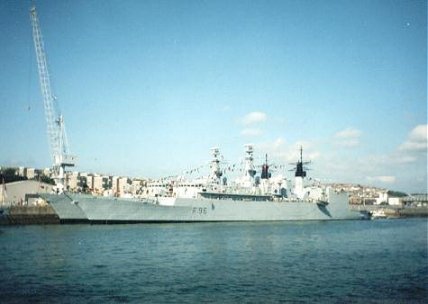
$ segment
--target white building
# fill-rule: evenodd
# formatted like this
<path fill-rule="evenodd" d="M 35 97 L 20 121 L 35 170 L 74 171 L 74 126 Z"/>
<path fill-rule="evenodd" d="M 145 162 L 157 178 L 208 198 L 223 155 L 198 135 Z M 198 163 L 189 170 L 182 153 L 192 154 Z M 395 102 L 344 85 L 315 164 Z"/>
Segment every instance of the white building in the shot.
<path fill-rule="evenodd" d="M 51 177 L 52 172 L 50 168 L 45 168 L 43 171 L 43 175 L 49 177 Z"/>
<path fill-rule="evenodd" d="M 379 205 L 383 203 L 387 203 L 388 201 L 388 195 L 387 191 L 383 191 L 385 192 L 378 192 L 378 198 L 377 196 L 375 203 L 373 204 Z"/>
<path fill-rule="evenodd" d="M 131 191 L 131 186 L 132 185 L 128 184 L 128 178 L 126 177 L 113 176 L 112 179 L 112 187 L 113 193 L 117 196 L 124 196 L 125 193 L 130 193 Z"/>
<path fill-rule="evenodd" d="M 67 185 L 70 191 L 76 191 L 78 187 L 78 182 L 79 182 L 78 178 L 79 174 L 78 172 L 68 172 L 67 175 Z"/>
<path fill-rule="evenodd" d="M 104 189 L 103 188 L 103 176 L 98 175 L 94 175 L 93 177 L 92 175 L 92 188 L 91 188 L 94 193 L 98 194 L 102 194 Z"/>
<path fill-rule="evenodd" d="M 389 205 L 400 206 L 402 205 L 402 199 L 397 197 L 392 197 L 388 198 L 388 203 Z"/>
<path fill-rule="evenodd" d="M 132 192 L 133 195 L 136 195 L 137 193 L 141 188 L 143 184 L 143 181 L 139 179 L 134 179 L 131 184 Z"/>
<path fill-rule="evenodd" d="M 34 179 L 35 177 L 35 169 L 33 168 L 26 168 L 25 173 L 25 177 L 27 177 L 29 179 Z"/>
<path fill-rule="evenodd" d="M 19 167 L 18 170 L 18 175 L 24 177 L 25 175 L 25 167 Z"/>

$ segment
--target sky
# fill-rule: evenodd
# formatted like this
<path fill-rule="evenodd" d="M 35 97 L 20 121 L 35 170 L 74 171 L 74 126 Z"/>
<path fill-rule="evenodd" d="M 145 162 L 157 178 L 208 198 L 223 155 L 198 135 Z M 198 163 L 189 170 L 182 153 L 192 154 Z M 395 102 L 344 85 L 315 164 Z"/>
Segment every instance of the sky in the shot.
<path fill-rule="evenodd" d="M 276 173 L 292 177 L 290 162 L 297 162 L 300 145 L 306 159 L 311 161 L 309 174 L 326 182 L 354 183 L 408 192 L 427 192 L 427 2 L 423 0 L 404 1 L 388 0 L 332 1 L 310 0 L 249 1 L 99 0 L 38 0 L 36 4 L 45 46 L 53 90 L 58 102 L 58 110 L 64 115 L 71 152 L 78 157 L 76 171 L 154 178 L 176 174 L 207 163 L 211 157 L 210 148 L 218 147 L 224 157 L 225 166 L 242 161 L 245 144 L 254 144 L 256 162 L 261 164 L 267 152 L 270 163 L 287 165 Z M 40 91 L 29 14 L 31 1 L 1 0 L 0 5 L 0 117 L 2 128 L 0 139 L 0 165 L 45 168 L 51 165 L 42 98 Z"/>

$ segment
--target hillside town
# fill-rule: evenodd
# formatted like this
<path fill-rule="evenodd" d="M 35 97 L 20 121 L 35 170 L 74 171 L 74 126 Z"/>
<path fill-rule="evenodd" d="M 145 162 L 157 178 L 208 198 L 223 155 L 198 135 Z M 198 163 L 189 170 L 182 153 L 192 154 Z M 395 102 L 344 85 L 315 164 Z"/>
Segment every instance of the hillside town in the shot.
<path fill-rule="evenodd" d="M 131 178 L 123 176 L 117 176 L 73 171 L 75 172 L 66 172 L 66 179 L 67 191 L 72 192 L 86 193 L 94 195 L 98 195 L 123 197 L 135 195 L 146 180 L 137 178 Z M 37 183 L 43 184 L 43 189 L 49 188 L 49 185 L 54 185 L 54 182 L 52 178 L 52 171 L 50 168 L 38 169 L 26 167 L 8 168 L 1 168 L 2 175 L 9 177 L 10 181 L 14 181 L 16 183 L 26 181 L 39 182 Z M 8 184 L 6 179 L 9 189 L 12 185 Z"/>

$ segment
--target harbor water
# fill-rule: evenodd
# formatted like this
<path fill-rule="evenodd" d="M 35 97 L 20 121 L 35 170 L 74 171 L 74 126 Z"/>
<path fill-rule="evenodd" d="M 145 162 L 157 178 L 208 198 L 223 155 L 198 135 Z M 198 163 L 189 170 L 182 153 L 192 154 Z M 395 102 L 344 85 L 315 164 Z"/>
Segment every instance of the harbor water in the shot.
<path fill-rule="evenodd" d="M 104 225 L 75 225 L 9 226 L 0 228 L 0 294 L 2 303 L 172 303 L 176 302 L 183 303 L 259 303 L 282 302 L 301 303 L 312 302 L 345 303 L 427 303 L 428 294 L 427 219 L 414 219 L 360 221 L 225 223 Z"/>

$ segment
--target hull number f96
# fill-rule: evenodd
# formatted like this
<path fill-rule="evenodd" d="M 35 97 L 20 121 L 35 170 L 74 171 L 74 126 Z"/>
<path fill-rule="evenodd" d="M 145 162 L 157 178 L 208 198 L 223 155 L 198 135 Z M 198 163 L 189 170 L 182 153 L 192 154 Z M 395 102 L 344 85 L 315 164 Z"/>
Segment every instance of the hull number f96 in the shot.
<path fill-rule="evenodd" d="M 193 207 L 192 210 L 192 214 L 206 215 L 207 213 L 207 208 L 205 207 Z"/>

